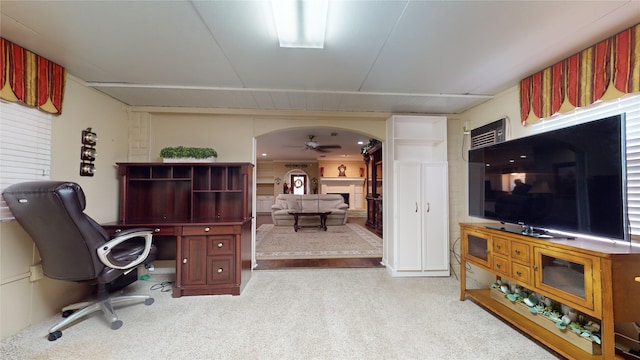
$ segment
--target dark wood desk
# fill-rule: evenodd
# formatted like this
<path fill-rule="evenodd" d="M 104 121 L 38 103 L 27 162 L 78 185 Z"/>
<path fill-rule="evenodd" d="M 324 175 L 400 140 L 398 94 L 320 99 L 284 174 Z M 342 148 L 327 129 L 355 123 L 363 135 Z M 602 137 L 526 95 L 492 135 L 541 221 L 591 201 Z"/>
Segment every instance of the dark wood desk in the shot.
<path fill-rule="evenodd" d="M 253 165 L 248 163 L 117 163 L 120 180 L 120 210 L 118 222 L 103 225 L 111 234 L 133 227 L 148 227 L 154 229 L 154 242 L 158 249 L 157 260 L 176 259 L 176 280 L 173 296 L 232 294 L 238 296 L 250 278 L 252 266 L 252 201 L 251 180 L 253 176 Z"/>
<path fill-rule="evenodd" d="M 329 214 L 331 214 L 331 211 L 306 211 L 289 211 L 288 213 L 294 217 L 294 231 L 297 232 L 299 228 L 306 227 L 314 227 L 324 229 L 325 232 L 327 229 L 326 221 Z M 320 216 L 320 225 L 315 225 L 301 226 L 298 224 L 300 216 Z"/>
<path fill-rule="evenodd" d="M 176 260 L 176 280 L 172 295 L 176 297 L 187 295 L 217 295 L 224 294 L 239 295 L 248 282 L 251 276 L 251 219 L 233 221 L 169 223 L 127 223 L 117 222 L 101 224 L 110 235 L 114 235 L 121 231 L 132 228 L 143 227 L 152 228 L 154 232 L 153 242 L 158 248 L 158 260 Z"/>

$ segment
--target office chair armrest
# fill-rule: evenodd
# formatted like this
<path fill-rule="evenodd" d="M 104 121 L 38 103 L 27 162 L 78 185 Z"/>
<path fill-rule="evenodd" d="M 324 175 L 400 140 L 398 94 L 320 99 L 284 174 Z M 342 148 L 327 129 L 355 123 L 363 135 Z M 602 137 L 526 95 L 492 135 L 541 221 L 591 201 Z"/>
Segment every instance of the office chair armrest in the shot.
<path fill-rule="evenodd" d="M 132 268 L 142 263 L 148 256 L 150 252 L 152 244 L 152 229 L 148 229 L 132 229 L 119 233 L 111 240 L 104 244 L 99 248 L 97 250 L 98 257 L 106 266 L 117 269 L 127 269 Z M 108 257 L 109 254 L 114 247 L 130 239 L 144 236 L 145 240 L 145 246 L 144 250 L 136 259 L 125 265 L 118 265 L 113 263 Z"/>

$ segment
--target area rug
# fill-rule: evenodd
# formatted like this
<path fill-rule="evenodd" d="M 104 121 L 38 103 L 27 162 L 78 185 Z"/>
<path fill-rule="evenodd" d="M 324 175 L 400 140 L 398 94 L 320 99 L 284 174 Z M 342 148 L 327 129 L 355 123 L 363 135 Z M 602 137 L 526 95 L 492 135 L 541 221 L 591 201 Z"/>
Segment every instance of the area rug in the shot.
<path fill-rule="evenodd" d="M 275 226 L 271 224 L 263 224 L 256 230 L 256 260 L 306 259 L 347 258 L 365 258 L 382 257 L 382 239 L 358 224 L 348 224 L 340 226 L 329 226 L 326 232 L 319 229 L 301 229 L 296 233 L 292 226 Z"/>

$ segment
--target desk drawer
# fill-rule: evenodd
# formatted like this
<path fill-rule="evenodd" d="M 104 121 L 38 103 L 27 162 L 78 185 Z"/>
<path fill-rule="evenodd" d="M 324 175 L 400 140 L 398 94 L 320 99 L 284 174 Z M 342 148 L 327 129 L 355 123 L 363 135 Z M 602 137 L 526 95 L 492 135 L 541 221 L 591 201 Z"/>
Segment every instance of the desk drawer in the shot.
<path fill-rule="evenodd" d="M 225 254 L 230 255 L 234 254 L 235 244 L 235 236 L 231 235 L 216 235 L 207 237 L 208 244 L 207 247 L 207 255 L 221 255 Z"/>
<path fill-rule="evenodd" d="M 233 283 L 235 276 L 235 269 L 234 260 L 233 256 L 212 256 L 207 258 L 207 285 L 226 284 Z"/>
<path fill-rule="evenodd" d="M 182 230 L 182 235 L 188 236 L 189 235 L 201 235 L 224 234 L 234 234 L 234 226 L 220 225 L 215 226 L 213 225 L 194 225 L 192 226 L 184 226 Z"/>
<path fill-rule="evenodd" d="M 114 236 L 119 232 L 131 229 L 138 228 L 151 228 L 153 231 L 153 235 L 168 236 L 175 236 L 178 232 L 174 226 L 166 226 L 158 227 L 134 225 L 130 225 L 122 226 L 123 225 L 114 226 L 108 225 L 110 226 L 102 226 L 108 232 L 110 236 Z"/>

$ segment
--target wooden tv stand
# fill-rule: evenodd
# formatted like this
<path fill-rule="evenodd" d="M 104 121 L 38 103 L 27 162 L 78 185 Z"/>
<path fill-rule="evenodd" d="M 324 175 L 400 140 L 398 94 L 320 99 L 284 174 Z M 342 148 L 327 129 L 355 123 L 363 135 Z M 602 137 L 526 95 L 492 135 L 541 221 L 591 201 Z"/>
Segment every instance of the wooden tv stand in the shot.
<path fill-rule="evenodd" d="M 460 300 L 470 299 L 564 357 L 571 359 L 612 359 L 616 358 L 614 323 L 640 321 L 640 284 L 634 280 L 640 273 L 640 248 L 630 246 L 625 242 L 603 242 L 580 238 L 572 239 L 562 238 L 540 239 L 500 230 L 500 224 L 460 224 L 461 235 Z M 472 264 L 495 275 L 499 279 L 508 280 L 601 321 L 602 355 L 592 355 L 493 298 L 489 289 L 466 289 L 467 264 Z M 572 272 L 574 278 L 564 278 L 558 282 L 559 274 L 566 270 Z M 581 281 L 575 281 L 575 274 L 580 274 Z M 575 271 L 566 269 L 580 269 Z"/>

